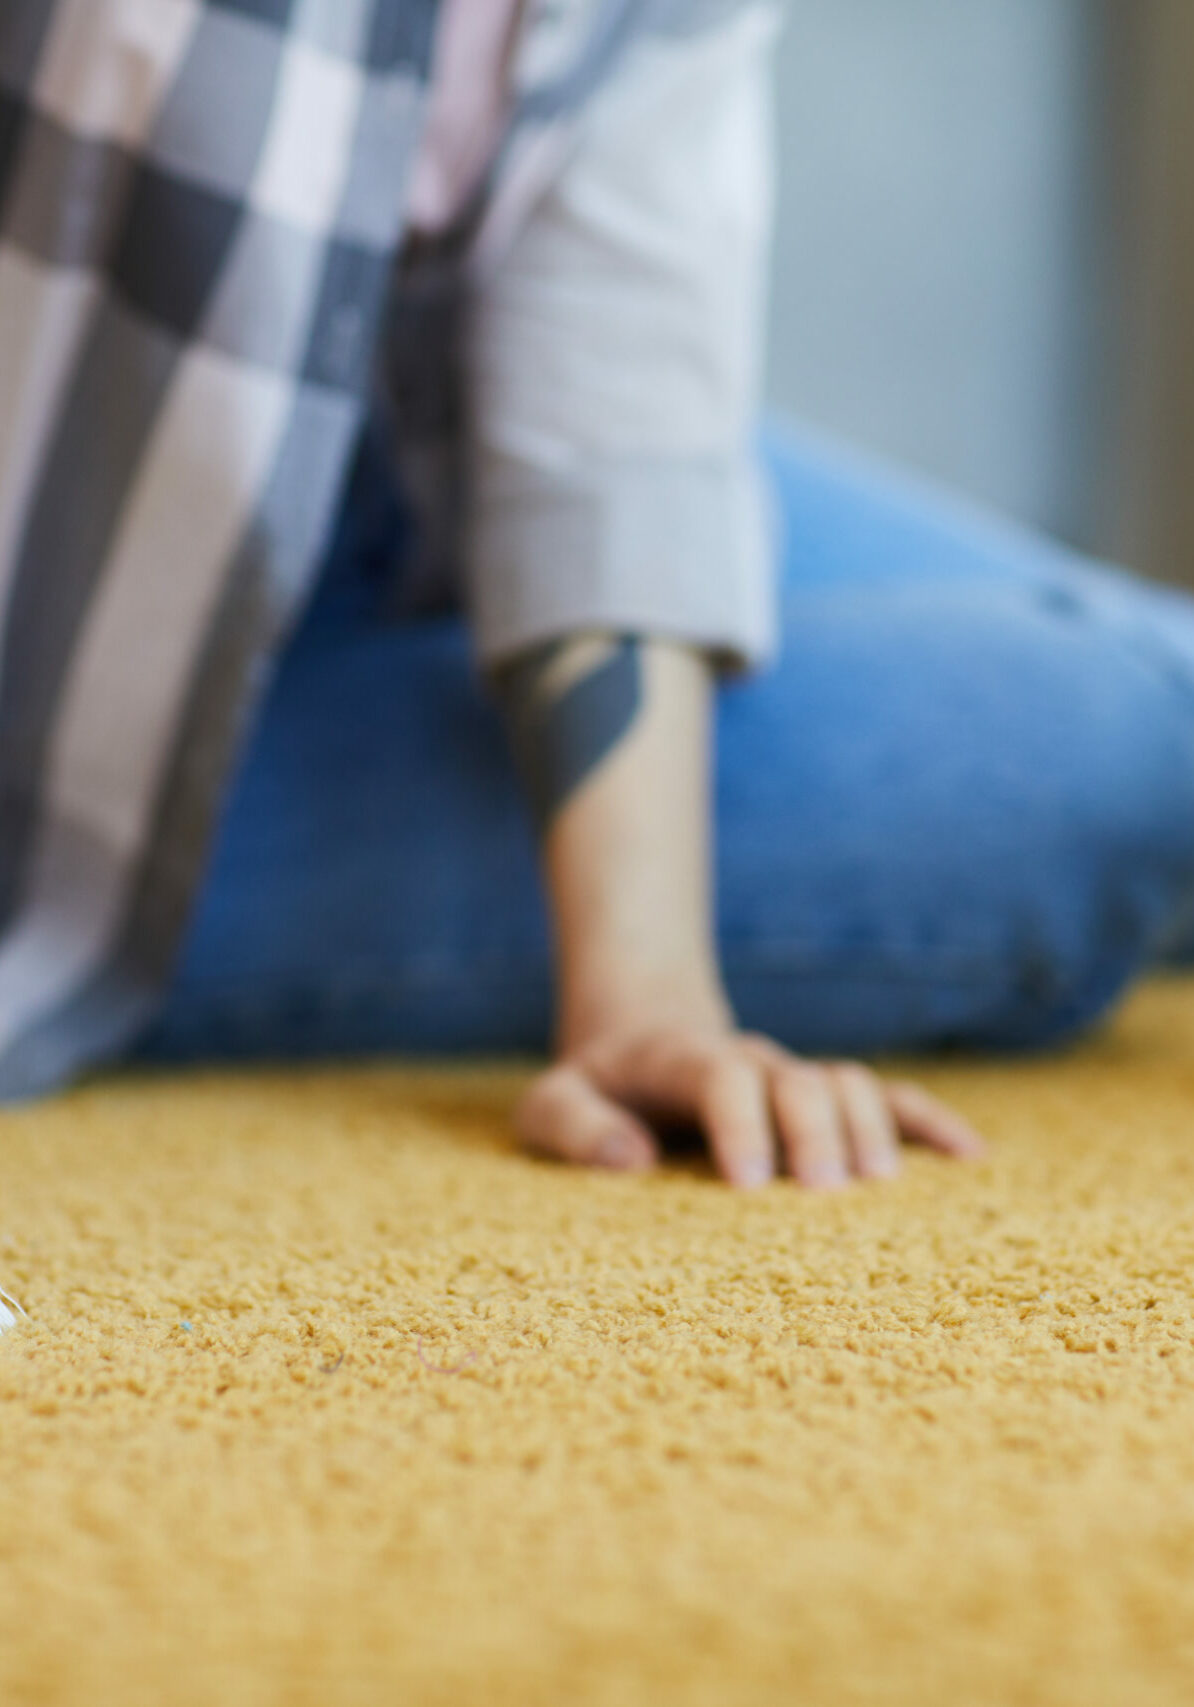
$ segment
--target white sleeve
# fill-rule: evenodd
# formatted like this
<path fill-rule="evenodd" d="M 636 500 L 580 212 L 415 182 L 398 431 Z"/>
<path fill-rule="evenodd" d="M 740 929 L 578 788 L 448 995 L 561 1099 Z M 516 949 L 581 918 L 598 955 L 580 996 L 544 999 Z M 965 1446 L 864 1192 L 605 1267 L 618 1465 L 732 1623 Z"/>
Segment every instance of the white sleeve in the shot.
<path fill-rule="evenodd" d="M 754 454 L 772 184 L 769 59 L 778 21 L 772 4 L 748 4 L 701 31 L 644 37 L 588 106 L 568 156 L 482 286 L 471 341 L 473 501 L 468 569 L 470 603 L 481 660 L 489 665 L 539 642 L 582 628 L 644 633 L 686 640 L 737 666 L 757 663 L 772 651 L 776 633 L 771 525 Z"/>

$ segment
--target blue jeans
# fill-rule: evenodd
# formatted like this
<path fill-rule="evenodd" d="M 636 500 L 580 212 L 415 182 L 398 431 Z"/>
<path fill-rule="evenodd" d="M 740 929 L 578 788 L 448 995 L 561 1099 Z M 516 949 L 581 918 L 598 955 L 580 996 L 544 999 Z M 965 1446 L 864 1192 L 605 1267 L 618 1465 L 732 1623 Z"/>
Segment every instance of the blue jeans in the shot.
<path fill-rule="evenodd" d="M 1194 906 L 1194 602 L 1095 565 L 823 447 L 773 433 L 764 445 L 782 521 L 784 651 L 776 669 L 726 688 L 719 699 L 718 925 L 727 985 L 742 1021 L 804 1051 L 853 1053 L 950 1045 L 1025 1046 L 1057 1041 L 1091 1021 L 1176 934 Z M 238 780 L 168 1005 L 142 1053 L 170 1059 L 351 1053 L 540 1050 L 548 1042 L 551 1000 L 548 937 L 532 842 L 497 720 L 473 675 L 458 618 L 379 621 L 358 518 L 351 516 L 338 559 L 285 658 Z"/>

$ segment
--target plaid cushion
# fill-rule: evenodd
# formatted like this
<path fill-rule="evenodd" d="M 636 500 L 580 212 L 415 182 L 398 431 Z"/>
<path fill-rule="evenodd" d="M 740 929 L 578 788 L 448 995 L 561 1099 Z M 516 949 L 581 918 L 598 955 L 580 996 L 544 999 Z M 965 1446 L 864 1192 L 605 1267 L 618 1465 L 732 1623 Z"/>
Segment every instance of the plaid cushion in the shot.
<path fill-rule="evenodd" d="M 403 189 L 417 135 L 436 0 L 5 0 L 0 10 L 0 967 L 0 1096 L 29 1095 L 116 1046 L 149 1014 L 171 963 L 239 732 L 262 684 L 263 668 L 312 576 L 370 384 L 376 335 L 402 225 Z"/>

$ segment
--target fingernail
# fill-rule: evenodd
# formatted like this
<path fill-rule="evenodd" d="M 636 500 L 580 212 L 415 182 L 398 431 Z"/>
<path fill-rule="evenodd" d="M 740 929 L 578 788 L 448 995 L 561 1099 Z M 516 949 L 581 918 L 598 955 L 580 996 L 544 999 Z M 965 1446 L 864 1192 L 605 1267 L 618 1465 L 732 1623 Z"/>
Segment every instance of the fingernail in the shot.
<path fill-rule="evenodd" d="M 630 1135 L 619 1133 L 613 1133 L 603 1139 L 597 1151 L 595 1159 L 599 1165 L 617 1169 L 627 1169 L 644 1164 L 640 1147 Z"/>
<path fill-rule="evenodd" d="M 806 1182 L 809 1188 L 823 1190 L 840 1189 L 848 1184 L 848 1175 L 843 1163 L 826 1163 L 809 1170 Z"/>
<path fill-rule="evenodd" d="M 867 1169 L 868 1177 L 883 1180 L 890 1180 L 898 1176 L 901 1170 L 899 1158 L 893 1155 L 889 1155 L 876 1158 L 869 1163 Z"/>
<path fill-rule="evenodd" d="M 735 1167 L 732 1174 L 733 1183 L 740 1188 L 751 1189 L 763 1186 L 773 1179 L 773 1169 L 771 1164 L 766 1158 L 758 1157 L 746 1160 Z"/>

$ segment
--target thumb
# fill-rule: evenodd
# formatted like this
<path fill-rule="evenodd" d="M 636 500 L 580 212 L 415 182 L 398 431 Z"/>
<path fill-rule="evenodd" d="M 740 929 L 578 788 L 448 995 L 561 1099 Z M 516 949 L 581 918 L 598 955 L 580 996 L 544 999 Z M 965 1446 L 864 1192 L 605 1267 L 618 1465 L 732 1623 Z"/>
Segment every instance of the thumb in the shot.
<path fill-rule="evenodd" d="M 578 1067 L 563 1063 L 542 1074 L 523 1097 L 515 1112 L 515 1126 L 524 1144 L 533 1152 L 577 1164 L 638 1171 L 653 1167 L 658 1155 L 655 1139 L 647 1126 L 624 1108 L 600 1093 Z"/>

